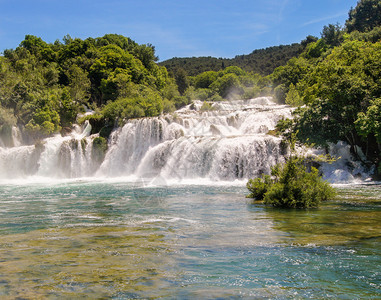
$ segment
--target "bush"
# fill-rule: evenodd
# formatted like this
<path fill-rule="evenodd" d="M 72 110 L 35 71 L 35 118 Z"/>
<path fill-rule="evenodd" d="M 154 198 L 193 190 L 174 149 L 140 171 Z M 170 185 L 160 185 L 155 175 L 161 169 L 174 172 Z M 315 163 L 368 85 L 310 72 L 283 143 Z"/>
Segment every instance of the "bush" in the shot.
<path fill-rule="evenodd" d="M 165 114 L 174 112 L 176 109 L 174 102 L 171 101 L 167 99 L 164 99 L 163 102 L 163 113 Z"/>
<path fill-rule="evenodd" d="M 211 103 L 207 102 L 204 102 L 200 109 L 202 111 L 210 111 L 214 110 L 214 109 Z"/>
<path fill-rule="evenodd" d="M 244 99 L 252 99 L 257 97 L 260 93 L 260 88 L 257 86 L 252 86 L 254 87 L 245 88 L 245 91 L 242 97 Z"/>
<path fill-rule="evenodd" d="M 260 178 L 251 179 L 247 182 L 246 186 L 251 193 L 246 197 L 251 198 L 253 198 L 259 200 L 263 200 L 264 197 L 266 193 L 269 189 L 272 183 L 273 183 L 270 175 L 264 175 Z"/>
<path fill-rule="evenodd" d="M 321 201 L 327 200 L 335 196 L 335 190 L 330 186 L 328 182 L 324 181 L 316 168 L 312 167 L 309 173 L 303 163 L 303 158 L 291 157 L 284 165 L 278 164 L 272 168 L 272 177 L 263 174 L 261 178 L 252 179 L 247 183 L 247 187 L 251 193 L 248 197 L 254 198 L 258 200 L 264 200 L 265 204 L 275 207 L 292 208 L 305 208 L 318 207 Z"/>

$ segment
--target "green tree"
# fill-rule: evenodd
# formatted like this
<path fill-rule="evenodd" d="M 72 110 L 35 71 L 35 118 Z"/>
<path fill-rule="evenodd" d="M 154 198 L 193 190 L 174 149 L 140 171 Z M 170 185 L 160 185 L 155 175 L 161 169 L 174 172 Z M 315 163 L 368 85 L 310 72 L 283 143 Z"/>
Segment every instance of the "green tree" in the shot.
<path fill-rule="evenodd" d="M 370 106 L 368 107 L 366 112 L 361 112 L 358 114 L 358 118 L 355 123 L 357 129 L 360 135 L 366 138 L 372 134 L 376 137 L 378 143 L 381 147 L 381 98 L 377 98 L 377 99 L 370 101 Z"/>
<path fill-rule="evenodd" d="M 189 83 L 186 72 L 185 70 L 181 68 L 182 69 L 178 69 L 175 75 L 176 84 L 177 84 L 180 95 L 183 95 L 186 90 L 189 86 Z"/>
<path fill-rule="evenodd" d="M 323 30 L 321 34 L 322 40 L 328 45 L 332 47 L 335 47 L 340 45 L 343 41 L 343 36 L 344 32 L 341 26 L 338 24 L 332 25 L 334 24 L 330 24 L 328 25 L 323 27 Z"/>
<path fill-rule="evenodd" d="M 348 32 L 350 33 L 354 31 L 365 32 L 371 31 L 373 28 L 381 26 L 381 2 L 378 0 L 360 0 L 355 8 L 350 10 L 348 19 L 346 22 L 346 27 Z"/>
<path fill-rule="evenodd" d="M 194 80 L 194 86 L 197 88 L 209 88 L 212 83 L 218 78 L 218 73 L 214 71 L 206 71 L 208 72 L 204 72 L 196 76 Z"/>
<path fill-rule="evenodd" d="M 236 66 L 231 66 L 227 67 L 227 68 L 223 70 L 223 74 L 234 74 L 238 76 L 242 76 L 246 75 L 246 72 L 241 69 L 240 67 Z"/>
<path fill-rule="evenodd" d="M 66 88 L 62 90 L 62 93 L 60 101 L 60 106 L 59 110 L 61 126 L 64 127 L 69 127 L 75 122 L 77 114 L 78 114 L 79 110 L 79 105 L 75 102 L 72 99 L 70 94 L 69 89 Z"/>
<path fill-rule="evenodd" d="M 229 73 L 227 74 L 222 76 L 212 83 L 210 87 L 213 91 L 217 92 L 221 97 L 227 99 L 231 99 L 238 96 L 239 97 L 244 94 L 244 90 L 237 75 L 233 73 Z"/>
<path fill-rule="evenodd" d="M 354 124 L 357 118 L 358 113 L 364 111 L 369 104 L 369 99 L 381 97 L 381 90 L 378 83 L 381 75 L 381 64 L 380 45 L 356 41 L 347 41 L 340 46 L 335 48 L 329 56 L 323 61 L 317 65 L 313 72 L 310 72 L 306 78 L 309 87 L 304 90 L 303 97 L 305 103 L 311 104 L 303 110 L 300 110 L 300 126 L 298 127 L 301 135 L 306 128 L 316 132 L 309 138 L 336 142 L 343 139 L 353 146 L 359 143 L 358 136 Z M 320 138 L 317 131 L 318 127 L 322 135 Z M 305 138 L 310 134 L 304 134 Z"/>
<path fill-rule="evenodd" d="M 86 104 L 90 97 L 90 92 L 91 84 L 90 80 L 86 71 L 75 64 L 70 66 L 67 72 L 67 74 L 69 81 L 70 94 L 73 101 L 77 103 Z"/>
<path fill-rule="evenodd" d="M 293 156 L 284 164 L 278 164 L 272 168 L 271 178 L 269 175 L 264 175 L 260 178 L 248 181 L 247 187 L 251 193 L 248 197 L 253 197 L 257 200 L 264 200 L 265 204 L 275 207 L 290 208 L 307 208 L 318 207 L 321 202 L 334 197 L 335 191 L 327 182 L 323 180 L 316 168 L 312 167 L 309 173 L 303 163 L 303 159 Z"/>
<path fill-rule="evenodd" d="M 46 106 L 38 110 L 34 113 L 32 118 L 30 122 L 25 127 L 27 131 L 34 136 L 39 137 L 57 132 L 61 129 L 60 125 L 60 117 L 57 111 L 51 110 Z"/>
<path fill-rule="evenodd" d="M 289 88 L 289 90 L 286 96 L 285 103 L 292 106 L 301 106 L 304 104 L 302 99 L 299 94 L 298 90 L 296 88 L 292 83 Z"/>
<path fill-rule="evenodd" d="M 327 51 L 328 47 L 324 39 L 319 39 L 318 41 L 311 43 L 306 47 L 306 51 L 302 54 L 308 59 L 319 58 L 323 56 L 323 54 Z"/>

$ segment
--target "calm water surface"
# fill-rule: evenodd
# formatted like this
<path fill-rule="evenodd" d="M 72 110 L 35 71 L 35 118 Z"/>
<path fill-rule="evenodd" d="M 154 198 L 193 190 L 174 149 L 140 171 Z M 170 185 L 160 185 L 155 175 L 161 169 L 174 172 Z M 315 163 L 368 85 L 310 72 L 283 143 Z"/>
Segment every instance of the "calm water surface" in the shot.
<path fill-rule="evenodd" d="M 270 209 L 260 204 L 252 204 L 245 196 L 247 192 L 244 187 L 206 186 L 141 187 L 131 183 L 74 181 L 49 184 L 0 185 L 0 298 L 50 299 L 63 298 L 107 298 L 120 299 L 139 298 L 190 299 L 198 298 L 215 299 L 255 299 L 262 298 L 285 299 L 326 299 L 330 298 L 351 299 L 381 299 L 381 185 L 340 186 L 340 194 L 336 200 L 326 203 L 319 209 L 304 211 Z"/>

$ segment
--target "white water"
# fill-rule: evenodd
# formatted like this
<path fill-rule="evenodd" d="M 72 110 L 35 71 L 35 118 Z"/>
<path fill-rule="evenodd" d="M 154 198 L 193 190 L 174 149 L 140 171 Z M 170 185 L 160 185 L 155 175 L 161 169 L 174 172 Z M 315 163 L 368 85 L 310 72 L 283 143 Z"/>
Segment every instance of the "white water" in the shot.
<path fill-rule="evenodd" d="M 94 170 L 91 155 L 92 137 L 88 137 L 92 127 L 87 123 L 83 128 L 75 128 L 71 134 L 64 137 L 57 135 L 46 139 L 40 143 L 35 145 L 19 146 L 8 148 L 0 147 L 0 179 L 23 179 L 32 177 L 44 177 L 48 179 L 57 178 L 70 178 L 87 176 Z"/>
<path fill-rule="evenodd" d="M 272 165 L 283 161 L 287 152 L 279 138 L 266 134 L 269 130 L 273 130 L 279 119 L 291 116 L 291 108 L 284 105 L 276 105 L 268 96 L 245 101 L 218 102 L 213 104 L 214 111 L 201 112 L 202 101 L 197 101 L 173 114 L 157 117 L 131 120 L 125 126 L 114 131 L 109 140 L 109 148 L 102 164 L 97 163 L 93 157 L 92 142 L 97 135 L 90 136 L 91 127 L 77 128 L 69 136 L 63 137 L 58 135 L 47 139 L 40 146 L 22 146 L 18 141 L 13 148 L 0 147 L 0 179 L 21 179 L 46 178 L 51 179 L 90 178 L 154 178 L 168 182 L 179 181 L 183 182 L 195 180 L 199 182 L 244 180 L 269 172 Z M 344 163 L 323 167 L 328 179 L 335 182 L 349 181 L 353 180 Z"/>
<path fill-rule="evenodd" d="M 264 134 L 269 130 L 273 129 L 280 118 L 290 116 L 290 107 L 277 105 L 266 98 L 259 98 L 248 101 L 223 102 L 214 104 L 217 110 L 205 112 L 199 111 L 202 103 L 197 101 L 192 105 L 186 107 L 171 115 L 155 118 L 132 120 L 123 127 L 112 134 L 110 148 L 97 174 L 106 177 L 135 175 L 139 177 L 153 177 L 159 175 L 167 180 L 174 179 L 188 179 L 205 178 L 215 180 L 233 180 L 237 178 L 247 178 L 269 172 L 271 166 L 280 161 L 284 160 L 280 145 L 281 139 Z"/>

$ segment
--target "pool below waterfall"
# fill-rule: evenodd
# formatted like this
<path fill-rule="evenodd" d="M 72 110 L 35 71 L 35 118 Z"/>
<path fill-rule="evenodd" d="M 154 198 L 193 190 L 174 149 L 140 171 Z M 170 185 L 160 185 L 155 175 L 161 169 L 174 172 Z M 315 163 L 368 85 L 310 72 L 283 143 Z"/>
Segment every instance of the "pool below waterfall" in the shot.
<path fill-rule="evenodd" d="M 247 192 L 243 186 L 217 185 L 199 185 L 148 186 L 143 182 L 94 181 L 82 179 L 48 183 L 4 184 L 0 186 L 0 297 L 31 299 L 40 298 L 105 298 L 122 299 L 135 298 L 194 299 L 198 298 L 211 299 L 263 298 L 282 299 L 338 299 L 375 299 L 381 297 L 381 185 L 339 186 L 339 197 L 324 204 L 317 210 L 279 210 L 252 203 L 244 197 Z"/>

